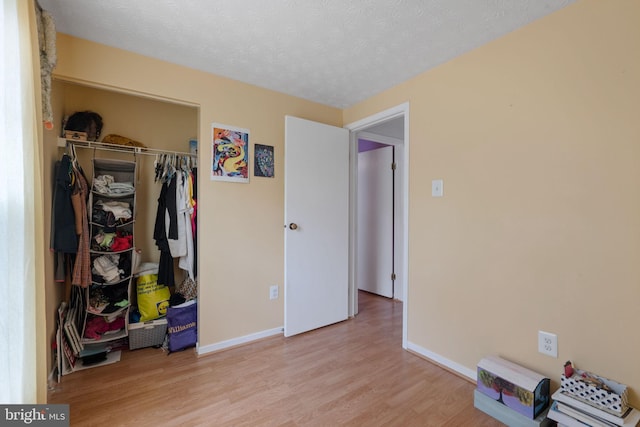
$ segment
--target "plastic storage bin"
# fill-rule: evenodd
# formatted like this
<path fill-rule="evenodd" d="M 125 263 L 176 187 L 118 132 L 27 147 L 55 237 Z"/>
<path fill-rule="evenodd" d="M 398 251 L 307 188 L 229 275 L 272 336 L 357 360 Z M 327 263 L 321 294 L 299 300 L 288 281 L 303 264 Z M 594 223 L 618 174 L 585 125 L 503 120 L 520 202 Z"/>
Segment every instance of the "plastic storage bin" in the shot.
<path fill-rule="evenodd" d="M 129 323 L 129 349 L 132 350 L 140 348 L 156 346 L 160 346 L 163 344 L 167 331 L 167 322 L 166 318 L 159 319 L 145 322 L 133 323 Z"/>

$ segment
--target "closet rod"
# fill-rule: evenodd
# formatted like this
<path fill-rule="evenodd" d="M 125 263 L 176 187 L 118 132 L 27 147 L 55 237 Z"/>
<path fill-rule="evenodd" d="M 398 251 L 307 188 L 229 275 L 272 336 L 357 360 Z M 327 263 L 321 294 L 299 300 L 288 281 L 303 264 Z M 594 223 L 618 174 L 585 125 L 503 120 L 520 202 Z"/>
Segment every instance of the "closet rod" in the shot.
<path fill-rule="evenodd" d="M 162 150 L 140 147 L 109 144 L 93 141 L 84 141 L 72 140 L 61 138 L 65 143 L 61 145 L 59 141 L 58 146 L 65 147 L 71 144 L 79 148 L 92 148 L 101 150 L 137 154 L 149 155 L 170 154 L 181 156 L 198 157 L 194 154 L 185 152 Z"/>

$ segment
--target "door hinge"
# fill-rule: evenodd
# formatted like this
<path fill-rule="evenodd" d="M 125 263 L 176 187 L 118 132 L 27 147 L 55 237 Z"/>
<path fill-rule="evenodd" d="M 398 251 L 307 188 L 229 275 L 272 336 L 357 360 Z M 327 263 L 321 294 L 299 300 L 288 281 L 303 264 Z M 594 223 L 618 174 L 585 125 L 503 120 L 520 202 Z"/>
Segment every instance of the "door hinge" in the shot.
<path fill-rule="evenodd" d="M 396 280 L 396 275 L 397 274 L 393 273 L 391 275 L 391 280 L 394 281 Z"/>
<path fill-rule="evenodd" d="M 391 165 L 391 169 L 394 170 L 396 170 L 397 165 L 396 164 L 394 161 Z"/>

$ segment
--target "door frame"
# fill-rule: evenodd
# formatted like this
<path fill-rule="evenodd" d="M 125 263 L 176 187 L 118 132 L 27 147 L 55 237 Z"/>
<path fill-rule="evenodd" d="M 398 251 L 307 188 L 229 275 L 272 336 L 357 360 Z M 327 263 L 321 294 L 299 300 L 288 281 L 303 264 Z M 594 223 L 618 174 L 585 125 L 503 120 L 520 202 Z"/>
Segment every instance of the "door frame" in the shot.
<path fill-rule="evenodd" d="M 393 231 L 394 235 L 393 248 L 394 267 L 393 272 L 397 275 L 397 280 L 393 287 L 393 294 L 392 298 L 404 301 L 403 289 L 402 287 L 403 279 L 402 262 L 404 238 L 403 232 L 404 216 L 403 217 L 404 208 L 401 204 L 402 200 L 396 200 L 404 192 L 402 185 L 404 178 L 405 159 L 403 155 L 402 148 L 404 143 L 403 139 L 388 137 L 376 134 L 370 133 L 365 130 L 356 133 L 357 141 L 362 140 L 366 140 L 394 147 L 394 162 L 396 165 L 393 188 L 394 194 L 394 218 Z M 361 153 L 357 153 L 359 160 Z"/>
<path fill-rule="evenodd" d="M 358 306 L 356 274 L 357 234 L 357 185 L 358 131 L 365 131 L 370 127 L 395 118 L 404 117 L 404 127 L 403 150 L 397 150 L 396 155 L 403 156 L 404 168 L 402 178 L 403 200 L 402 198 L 403 226 L 402 265 L 398 267 L 402 270 L 401 279 L 402 283 L 403 307 L 402 347 L 407 350 L 407 322 L 409 297 L 408 288 L 408 233 L 409 227 L 408 218 L 409 195 L 409 102 L 398 105 L 343 126 L 350 131 L 350 170 L 349 231 L 349 317 L 357 315 Z"/>

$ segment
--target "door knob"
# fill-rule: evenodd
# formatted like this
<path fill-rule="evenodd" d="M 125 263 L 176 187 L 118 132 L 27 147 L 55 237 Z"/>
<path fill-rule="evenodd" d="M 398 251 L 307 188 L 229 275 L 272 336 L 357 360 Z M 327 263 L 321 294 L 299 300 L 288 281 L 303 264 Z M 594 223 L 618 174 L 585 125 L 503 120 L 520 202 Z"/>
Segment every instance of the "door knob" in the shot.
<path fill-rule="evenodd" d="M 291 223 L 290 222 L 289 227 L 292 230 L 296 230 L 298 228 L 297 224 L 293 223 Z"/>

